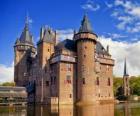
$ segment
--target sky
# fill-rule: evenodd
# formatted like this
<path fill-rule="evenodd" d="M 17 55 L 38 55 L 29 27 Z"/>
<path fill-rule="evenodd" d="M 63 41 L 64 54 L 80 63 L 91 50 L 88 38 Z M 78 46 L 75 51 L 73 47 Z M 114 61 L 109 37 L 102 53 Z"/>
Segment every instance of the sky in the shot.
<path fill-rule="evenodd" d="M 119 76 L 123 76 L 123 71 L 124 59 L 127 58 L 128 71 L 131 76 L 136 76 L 140 75 L 140 61 L 139 63 L 140 55 L 140 1 L 138 0 L 132 1 L 134 0 L 0 0 L 0 39 L 1 43 L 0 48 L 0 82 L 13 81 L 14 75 L 13 77 L 14 67 L 13 69 L 14 63 L 14 51 L 13 47 L 16 40 L 20 35 L 24 27 L 26 14 L 27 15 L 28 13 L 30 25 L 30 31 L 34 38 L 35 44 L 39 39 L 40 28 L 43 26 L 50 26 L 53 30 L 57 30 L 60 40 L 63 40 L 67 38 L 71 39 L 73 35 L 73 29 L 78 31 L 83 15 L 86 13 L 88 16 L 93 28 L 93 30 L 98 36 L 98 40 L 103 44 L 105 48 L 108 44 L 110 47 L 110 52 L 115 60 L 114 75 Z"/>

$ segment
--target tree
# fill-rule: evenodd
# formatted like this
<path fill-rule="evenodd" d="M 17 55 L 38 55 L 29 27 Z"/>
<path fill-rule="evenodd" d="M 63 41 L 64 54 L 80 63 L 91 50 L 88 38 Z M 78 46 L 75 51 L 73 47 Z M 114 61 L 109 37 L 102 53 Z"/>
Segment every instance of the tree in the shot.
<path fill-rule="evenodd" d="M 13 82 L 5 82 L 0 85 L 1 86 L 15 86 L 15 83 Z"/>

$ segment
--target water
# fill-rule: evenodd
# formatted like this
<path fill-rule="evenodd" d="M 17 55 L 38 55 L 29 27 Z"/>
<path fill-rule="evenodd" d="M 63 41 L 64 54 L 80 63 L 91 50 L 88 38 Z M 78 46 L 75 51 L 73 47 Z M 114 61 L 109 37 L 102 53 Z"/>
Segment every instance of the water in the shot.
<path fill-rule="evenodd" d="M 23 107 L 19 106 L 13 107 L 4 106 L 0 106 L 0 116 L 140 116 L 140 103 L 124 103 L 122 104 L 118 104 L 116 105 L 112 104 L 94 105 L 78 107 L 74 107 L 69 105 L 65 106 L 62 106 L 58 108 L 57 106 L 50 106 L 52 107 L 44 106 L 38 106 L 38 105 L 34 107 L 33 106 Z"/>

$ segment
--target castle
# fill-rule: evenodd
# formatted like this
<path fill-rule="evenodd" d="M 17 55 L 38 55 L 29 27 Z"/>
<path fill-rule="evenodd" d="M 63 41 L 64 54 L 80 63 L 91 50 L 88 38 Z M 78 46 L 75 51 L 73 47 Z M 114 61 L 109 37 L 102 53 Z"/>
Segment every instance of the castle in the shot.
<path fill-rule="evenodd" d="M 111 57 L 108 45 L 106 50 L 98 40 L 98 37 L 93 31 L 87 15 L 84 15 L 80 28 L 78 32 L 74 31 L 73 40 L 67 39 L 58 43 L 57 40 L 57 36 L 56 32 L 49 28 L 42 27 L 40 33 L 40 39 L 37 43 L 37 47 L 36 48 L 33 42 L 33 38 L 29 31 L 28 19 L 26 22 L 24 29 L 20 37 L 16 41 L 14 46 L 15 58 L 15 64 L 14 79 L 17 86 L 26 86 L 28 93 L 29 102 L 32 102 L 48 104 L 75 104 L 73 103 L 90 104 L 102 101 L 114 101 L 113 88 L 113 71 L 114 61 Z"/>

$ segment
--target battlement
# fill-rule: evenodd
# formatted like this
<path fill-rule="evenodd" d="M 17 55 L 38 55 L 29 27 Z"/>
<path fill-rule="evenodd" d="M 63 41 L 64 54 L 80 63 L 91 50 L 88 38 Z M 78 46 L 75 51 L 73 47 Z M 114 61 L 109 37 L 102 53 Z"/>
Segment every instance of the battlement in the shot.
<path fill-rule="evenodd" d="M 78 33 L 74 35 L 74 40 L 76 40 L 77 41 L 82 39 L 83 40 L 89 39 L 95 41 L 96 43 L 96 39 L 98 36 L 96 34 L 87 32 L 81 32 L 83 33 Z"/>

